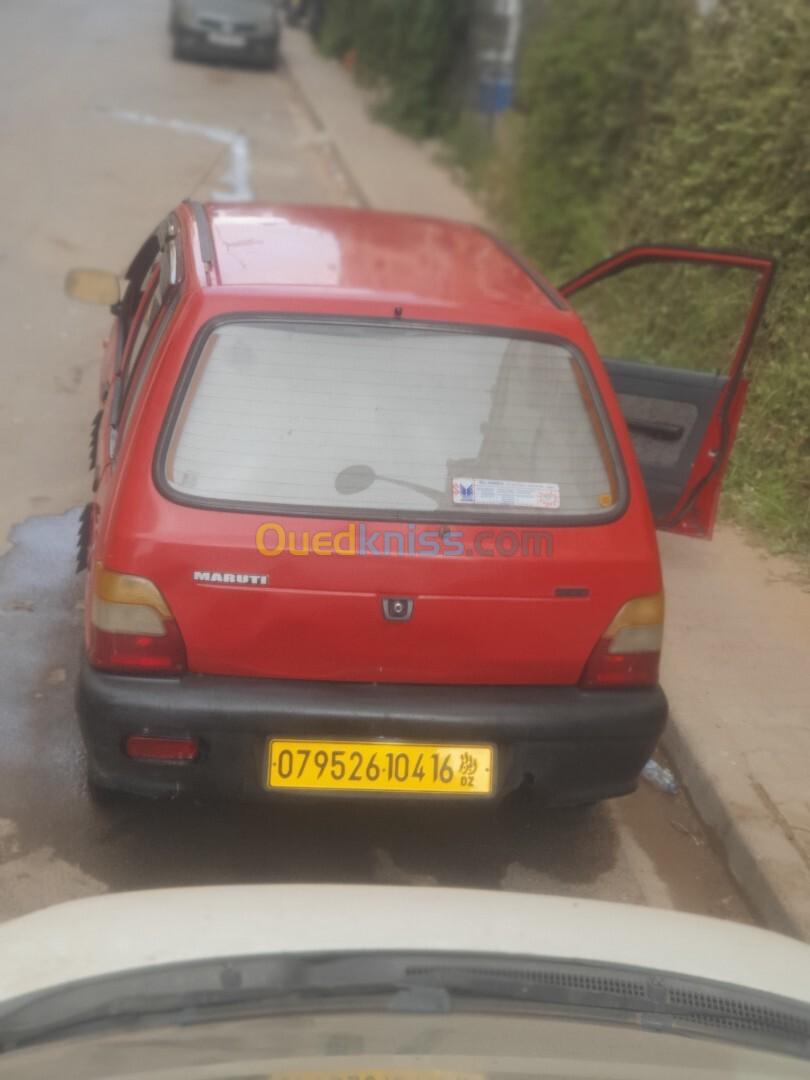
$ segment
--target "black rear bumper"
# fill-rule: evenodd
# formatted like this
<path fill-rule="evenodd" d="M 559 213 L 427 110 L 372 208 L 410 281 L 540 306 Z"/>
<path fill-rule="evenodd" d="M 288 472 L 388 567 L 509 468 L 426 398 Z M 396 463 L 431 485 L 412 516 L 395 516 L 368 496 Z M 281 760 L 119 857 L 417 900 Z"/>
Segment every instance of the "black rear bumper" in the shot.
<path fill-rule="evenodd" d="M 83 660 L 77 692 L 77 704 L 91 778 L 100 786 L 148 796 L 191 794 L 205 797 L 270 798 L 263 781 L 267 737 L 361 739 L 462 743 L 492 743 L 496 748 L 496 797 L 504 795 L 529 782 L 547 805 L 578 804 L 634 791 L 641 769 L 652 753 L 665 724 L 668 703 L 660 688 L 591 692 L 571 687 L 518 687 L 351 684 L 196 676 L 166 679 L 112 675 L 95 671 Z M 186 765 L 135 762 L 122 752 L 126 735 L 143 734 L 198 737 L 203 748 L 199 761 Z"/>
<path fill-rule="evenodd" d="M 218 60 L 249 59 L 262 61 L 276 54 L 280 44 L 280 31 L 259 34 L 255 32 L 243 35 L 244 44 L 235 48 L 218 45 L 211 42 L 209 33 L 192 27 L 179 25 L 172 28 L 175 46 L 184 52 L 202 59 Z"/>

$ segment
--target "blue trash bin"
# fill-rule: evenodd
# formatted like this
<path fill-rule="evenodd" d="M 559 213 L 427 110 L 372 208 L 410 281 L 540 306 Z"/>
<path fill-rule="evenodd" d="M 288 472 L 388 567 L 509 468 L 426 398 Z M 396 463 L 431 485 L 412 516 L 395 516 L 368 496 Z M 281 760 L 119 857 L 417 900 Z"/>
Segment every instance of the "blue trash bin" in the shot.
<path fill-rule="evenodd" d="M 485 75 L 480 78 L 478 92 L 479 111 L 485 114 L 493 115 L 506 111 L 511 107 L 514 95 L 514 83 L 511 75 Z"/>

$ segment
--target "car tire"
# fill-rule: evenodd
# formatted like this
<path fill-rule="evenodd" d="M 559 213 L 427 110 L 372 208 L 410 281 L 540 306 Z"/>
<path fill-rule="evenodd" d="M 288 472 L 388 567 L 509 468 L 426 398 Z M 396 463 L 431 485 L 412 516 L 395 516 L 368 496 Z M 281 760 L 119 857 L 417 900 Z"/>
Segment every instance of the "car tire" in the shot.
<path fill-rule="evenodd" d="M 550 803 L 531 785 L 527 784 L 514 791 L 502 801 L 501 806 L 504 812 L 525 819 L 535 816 L 553 815 L 571 820 L 586 820 L 601 804 L 600 800 L 564 803 Z"/>

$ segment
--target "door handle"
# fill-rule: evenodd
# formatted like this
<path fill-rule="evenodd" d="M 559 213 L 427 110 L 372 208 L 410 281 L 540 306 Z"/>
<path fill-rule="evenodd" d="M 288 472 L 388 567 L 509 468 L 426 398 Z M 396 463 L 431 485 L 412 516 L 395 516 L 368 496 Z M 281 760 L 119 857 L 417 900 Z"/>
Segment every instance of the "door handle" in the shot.
<path fill-rule="evenodd" d="M 629 419 L 627 423 L 631 432 L 668 442 L 676 442 L 681 440 L 686 432 L 683 425 L 660 421 L 636 419 Z"/>

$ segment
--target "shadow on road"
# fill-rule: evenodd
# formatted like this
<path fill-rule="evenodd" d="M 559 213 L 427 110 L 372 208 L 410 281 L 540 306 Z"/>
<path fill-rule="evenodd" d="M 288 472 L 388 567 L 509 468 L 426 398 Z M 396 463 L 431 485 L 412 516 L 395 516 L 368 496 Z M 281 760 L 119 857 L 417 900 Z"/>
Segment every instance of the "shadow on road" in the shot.
<path fill-rule="evenodd" d="M 536 813 L 511 808 L 361 801 L 345 802 L 319 801 L 242 805 L 202 806 L 185 803 L 127 803 L 95 812 L 90 827 L 93 837 L 81 861 L 83 871 L 103 878 L 115 889 L 210 883 L 294 881 L 368 882 L 500 887 L 515 865 L 538 873 L 552 881 L 575 884 L 594 880 L 613 863 L 616 829 L 605 811 Z"/>

